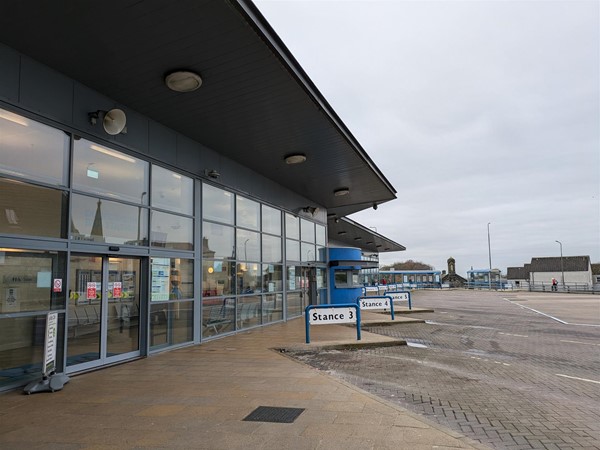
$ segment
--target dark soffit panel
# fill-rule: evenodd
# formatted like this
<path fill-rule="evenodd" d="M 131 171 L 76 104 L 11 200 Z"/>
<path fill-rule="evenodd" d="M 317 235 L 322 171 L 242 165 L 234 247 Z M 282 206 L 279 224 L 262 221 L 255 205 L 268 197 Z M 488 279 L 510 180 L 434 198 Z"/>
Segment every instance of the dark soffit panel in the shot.
<path fill-rule="evenodd" d="M 0 41 L 148 117 L 185 135 L 329 209 L 343 208 L 345 215 L 395 198 L 396 191 L 355 139 L 323 97 L 252 2 L 245 0 L 182 0 L 175 2 L 160 0 L 106 0 L 102 2 L 48 2 L 44 0 L 13 0 L 3 2 L 0 18 Z M 201 73 L 204 85 L 197 91 L 186 94 L 174 93 L 164 86 L 164 77 L 169 71 L 183 68 Z M 309 159 L 299 166 L 287 166 L 282 158 L 289 153 L 305 153 Z M 341 197 L 333 196 L 333 190 L 348 186 L 351 194 Z"/>
<path fill-rule="evenodd" d="M 348 218 L 343 217 L 338 219 L 332 218 L 328 219 L 328 234 L 329 240 L 333 240 L 352 247 L 356 247 L 360 248 L 364 251 L 368 251 L 378 253 L 394 252 L 406 250 L 406 247 L 393 241 L 371 229 L 364 226 Z"/>

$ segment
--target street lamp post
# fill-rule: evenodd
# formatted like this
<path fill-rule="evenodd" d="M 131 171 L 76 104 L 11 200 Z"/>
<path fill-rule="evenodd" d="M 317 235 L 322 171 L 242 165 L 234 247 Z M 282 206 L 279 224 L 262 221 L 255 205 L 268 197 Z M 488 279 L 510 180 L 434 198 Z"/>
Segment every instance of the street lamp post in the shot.
<path fill-rule="evenodd" d="M 564 291 L 565 287 L 564 274 L 563 255 L 562 246 L 562 242 L 561 242 L 557 240 L 555 242 L 559 243 L 560 247 L 560 251 L 561 273 L 561 283 Z"/>
<path fill-rule="evenodd" d="M 487 223 L 487 229 L 488 245 L 489 265 L 489 273 L 488 277 L 489 283 L 489 289 L 491 292 L 491 283 L 492 271 L 491 252 L 490 231 L 490 224 L 492 223 Z"/>

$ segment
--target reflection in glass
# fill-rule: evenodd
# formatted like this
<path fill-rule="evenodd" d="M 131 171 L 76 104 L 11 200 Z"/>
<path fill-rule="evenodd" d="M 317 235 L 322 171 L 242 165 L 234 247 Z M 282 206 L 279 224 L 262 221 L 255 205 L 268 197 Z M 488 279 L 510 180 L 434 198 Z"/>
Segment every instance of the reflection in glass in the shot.
<path fill-rule="evenodd" d="M 193 302 L 191 301 L 154 304 L 150 305 L 150 346 L 151 350 L 155 350 L 171 346 L 193 341 Z"/>
<path fill-rule="evenodd" d="M 259 221 L 260 217 L 259 213 L 260 209 L 260 204 L 254 201 L 238 195 L 237 197 L 236 210 L 236 225 L 241 227 L 248 228 L 255 230 L 259 230 Z"/>
<path fill-rule="evenodd" d="M 16 314 L 29 311 L 47 311 L 55 309 L 61 309 L 65 307 L 66 289 L 62 289 L 58 292 L 53 291 L 53 280 L 59 279 L 66 284 L 66 261 L 65 253 L 61 252 L 38 251 L 14 249 L 1 249 L 0 254 L 0 300 L 0 314 Z M 2 344 L 2 332 L 0 328 L 0 348 Z"/>
<path fill-rule="evenodd" d="M 237 329 L 249 328 L 261 324 L 261 296 L 244 296 L 238 297 L 237 312 Z"/>
<path fill-rule="evenodd" d="M 107 200 L 103 200 L 77 194 L 72 194 L 71 230 L 70 235 L 72 240 L 95 242 L 103 242 L 117 244 L 140 245 L 147 245 L 147 209 L 127 205 Z"/>
<path fill-rule="evenodd" d="M 287 294 L 287 316 L 288 318 L 300 316 L 303 311 L 302 292 L 292 292 Z"/>
<path fill-rule="evenodd" d="M 302 241 L 313 243 L 315 243 L 315 224 L 305 219 L 301 219 L 301 233 Z"/>
<path fill-rule="evenodd" d="M 67 166 L 69 147 L 69 138 L 66 133 L 5 110 L 0 109 L 0 173 L 34 180 L 55 185 L 67 186 Z"/>
<path fill-rule="evenodd" d="M 316 244 L 319 246 L 325 246 L 326 244 L 326 227 L 322 225 L 318 224 L 316 224 Z"/>
<path fill-rule="evenodd" d="M 235 286 L 233 281 L 235 276 L 235 263 L 230 261 L 208 260 L 203 260 L 203 267 L 202 292 L 204 297 L 211 296 L 233 295 Z"/>
<path fill-rule="evenodd" d="M 163 209 L 182 214 L 193 215 L 193 179 L 155 165 L 152 165 L 151 202 L 153 207 Z"/>
<path fill-rule="evenodd" d="M 260 265 L 256 263 L 238 263 L 236 268 L 237 290 L 237 295 L 261 292 L 262 288 L 260 269 Z"/>
<path fill-rule="evenodd" d="M 263 233 L 262 240 L 262 260 L 265 262 L 282 262 L 281 238 L 264 234 Z"/>
<path fill-rule="evenodd" d="M 152 211 L 151 216 L 151 245 L 157 247 L 171 248 L 182 250 L 193 250 L 193 219 L 177 215 L 165 213 L 157 211 Z"/>
<path fill-rule="evenodd" d="M 283 291 L 283 272 L 282 265 L 263 264 L 262 281 L 262 288 L 263 292 L 278 292 Z"/>
<path fill-rule="evenodd" d="M 246 261 L 252 260 L 253 261 L 260 261 L 260 233 L 239 229 L 237 229 L 237 258 Z"/>
<path fill-rule="evenodd" d="M 300 259 L 300 243 L 297 241 L 289 239 L 286 239 L 286 260 L 289 261 L 299 261 Z"/>
<path fill-rule="evenodd" d="M 207 184 L 203 184 L 203 196 L 202 200 L 203 210 L 203 218 L 229 224 L 233 224 L 234 218 L 234 195 L 230 192 L 217 188 Z"/>
<path fill-rule="evenodd" d="M 151 301 L 154 302 L 174 300 L 179 300 L 187 298 L 193 298 L 193 260 L 189 259 L 175 258 L 151 257 L 151 290 Z"/>
<path fill-rule="evenodd" d="M 109 357 L 134 351 L 139 349 L 140 290 L 140 260 L 135 258 L 109 258 L 109 273 L 107 294 L 108 298 L 106 330 L 106 356 Z"/>
<path fill-rule="evenodd" d="M 0 213 L 0 233 L 61 238 L 66 238 L 67 232 L 67 222 L 66 218 L 68 207 L 68 195 L 66 191 L 41 187 L 18 181 L 0 178 Z"/>
<path fill-rule="evenodd" d="M 235 298 L 230 297 L 228 298 L 213 298 L 203 299 L 202 320 L 202 335 L 204 338 L 228 332 L 234 331 L 236 314 L 235 313 Z"/>
<path fill-rule="evenodd" d="M 285 216 L 285 220 L 286 228 L 285 232 L 287 238 L 300 239 L 299 218 L 292 215 L 286 212 Z"/>
<path fill-rule="evenodd" d="M 216 224 L 208 222 L 204 222 L 203 227 L 203 256 L 206 258 L 235 258 L 234 233 L 234 228 L 230 226 Z"/>
<path fill-rule="evenodd" d="M 6 387 L 17 384 L 22 384 L 41 378 L 44 346 L 43 332 L 46 321 L 46 315 L 40 315 L 17 317 L 10 315 L 0 318 L 0 357 L 0 388 Z M 63 361 L 63 345 L 58 345 L 57 350 L 57 357 L 56 361 L 57 367 L 62 367 Z M 58 330 L 64 330 L 64 314 L 59 314 Z M 64 337 L 60 331 L 57 342 L 61 342 Z"/>
<path fill-rule="evenodd" d="M 281 237 L 281 212 L 274 208 L 270 207 L 266 205 L 262 205 L 262 232 L 273 234 Z"/>
<path fill-rule="evenodd" d="M 144 205 L 148 205 L 148 178 L 149 164 L 146 162 L 117 151 L 83 139 L 74 141 L 73 162 L 73 187 L 78 190 Z"/>
<path fill-rule="evenodd" d="M 263 296 L 263 323 L 275 322 L 283 319 L 283 294 L 270 294 Z"/>
<path fill-rule="evenodd" d="M 315 245 L 302 242 L 301 245 L 301 261 L 313 261 L 317 260 L 315 249 Z"/>
<path fill-rule="evenodd" d="M 68 319 L 68 328 L 67 365 L 75 365 L 100 359 L 100 343 L 102 308 L 102 258 L 91 256 L 71 256 L 69 294 L 69 299 L 67 315 Z"/>

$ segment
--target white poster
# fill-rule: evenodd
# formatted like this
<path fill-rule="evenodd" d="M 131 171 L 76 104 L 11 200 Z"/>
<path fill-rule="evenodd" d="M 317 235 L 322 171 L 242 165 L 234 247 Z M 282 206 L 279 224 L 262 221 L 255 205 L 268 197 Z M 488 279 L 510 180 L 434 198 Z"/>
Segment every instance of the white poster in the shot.
<path fill-rule="evenodd" d="M 56 350 L 57 345 L 58 325 L 58 312 L 53 312 L 47 314 L 46 331 L 43 365 L 44 375 L 49 375 L 55 370 Z"/>

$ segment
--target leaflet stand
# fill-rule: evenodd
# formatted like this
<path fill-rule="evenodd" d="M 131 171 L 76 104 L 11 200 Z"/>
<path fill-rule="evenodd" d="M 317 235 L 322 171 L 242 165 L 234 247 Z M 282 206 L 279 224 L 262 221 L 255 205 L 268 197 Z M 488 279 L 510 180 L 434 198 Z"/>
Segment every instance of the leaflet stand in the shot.
<path fill-rule="evenodd" d="M 62 389 L 64 385 L 69 382 L 69 377 L 63 373 L 56 373 L 56 350 L 57 342 L 58 312 L 50 312 L 47 315 L 45 334 L 43 366 L 42 379 L 38 381 L 34 381 L 30 383 L 24 388 L 24 392 L 28 394 L 39 392 L 54 392 Z"/>

